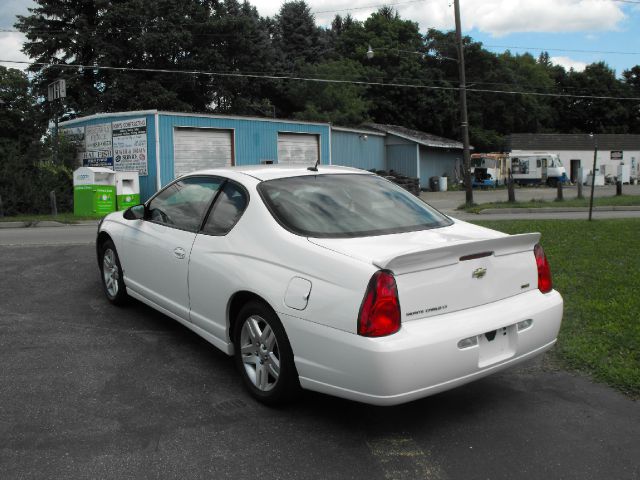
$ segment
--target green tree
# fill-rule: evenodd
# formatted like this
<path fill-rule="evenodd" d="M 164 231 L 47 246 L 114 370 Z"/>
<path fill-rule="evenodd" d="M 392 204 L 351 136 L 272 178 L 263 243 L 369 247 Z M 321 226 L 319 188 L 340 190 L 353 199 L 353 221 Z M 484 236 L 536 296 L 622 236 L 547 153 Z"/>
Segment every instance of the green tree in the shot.
<path fill-rule="evenodd" d="M 640 66 L 636 65 L 630 69 L 623 72 L 623 80 L 626 86 L 630 96 L 638 98 L 640 97 Z M 627 109 L 629 121 L 629 132 L 637 134 L 640 133 L 640 101 L 626 101 L 625 105 Z"/>
<path fill-rule="evenodd" d="M 372 119 L 379 123 L 396 124 L 441 135 L 450 135 L 455 124 L 455 113 L 456 97 L 454 93 L 438 88 L 448 86 L 438 62 L 428 55 L 428 47 L 419 31 L 417 23 L 401 19 L 396 11 L 385 6 L 374 13 L 364 22 L 354 21 L 349 17 L 333 22 L 336 33 L 336 51 L 342 56 L 366 66 L 366 76 L 361 79 L 386 85 L 376 85 L 366 88 L 366 98 L 370 104 L 369 112 Z M 374 53 L 373 58 L 367 58 L 367 50 L 370 45 Z M 406 84 L 416 86 L 413 88 L 392 86 L 392 84 Z"/>
<path fill-rule="evenodd" d="M 321 39 L 321 29 L 316 26 L 314 17 L 307 3 L 303 0 L 298 0 L 284 3 L 275 19 L 274 28 L 274 46 L 281 56 L 280 60 L 281 66 L 285 71 L 294 72 L 304 65 L 321 62 L 323 53 Z"/>
<path fill-rule="evenodd" d="M 603 133 L 629 133 L 630 118 L 629 105 L 622 101 L 613 99 L 583 98 L 563 98 L 554 103 L 558 116 L 557 130 L 564 133 L 584 132 Z M 631 94 L 629 86 L 617 79 L 614 71 L 603 62 L 598 62 L 587 66 L 583 72 L 570 71 L 560 86 L 566 93 L 578 96 L 625 97 Z"/>
<path fill-rule="evenodd" d="M 272 44 L 276 55 L 274 65 L 277 75 L 299 75 L 307 67 L 331 59 L 336 59 L 333 43 L 335 39 L 333 32 L 328 32 L 316 26 L 314 16 L 304 0 L 284 2 L 279 12 L 270 22 L 270 33 L 272 37 Z M 279 116 L 292 117 L 299 108 L 305 108 L 298 105 L 289 97 L 289 89 L 296 88 L 293 81 L 284 80 L 271 82 L 270 97 L 277 109 Z"/>
<path fill-rule="evenodd" d="M 26 74 L 16 69 L 10 69 L 0 66 L 0 114 L 0 139 L 10 142 L 15 142 L 19 152 L 23 152 L 45 132 L 46 120 L 42 113 L 37 98 L 34 94 L 30 83 Z"/>
<path fill-rule="evenodd" d="M 0 139 L 0 193 L 3 203 L 3 213 L 6 215 L 50 213 L 49 192 L 54 191 L 56 195 L 59 212 L 72 210 L 72 170 L 64 163 L 54 164 L 51 160 L 52 152 L 50 143 L 32 142 L 25 151 L 21 152 L 17 142 Z M 63 142 L 61 150 L 62 156 L 72 158 L 73 148 Z"/>
<path fill-rule="evenodd" d="M 209 14 L 205 5 L 193 0 L 120 0 L 112 2 L 109 9 L 100 16 L 99 27 L 100 34 L 96 38 L 97 63 L 118 69 L 102 69 L 96 72 L 96 82 L 98 107 L 104 111 L 136 110 L 154 108 L 182 111 L 203 110 L 209 102 L 208 93 L 208 79 L 179 74 L 133 71 L 128 69 L 195 70 L 201 67 L 194 60 L 203 26 L 207 22 Z"/>
<path fill-rule="evenodd" d="M 37 0 L 35 7 L 30 9 L 30 15 L 18 17 L 16 27 L 27 35 L 24 51 L 38 62 L 29 68 L 35 75 L 36 92 L 45 96 L 47 84 L 57 78 L 66 78 L 68 96 L 64 103 L 65 111 L 81 115 L 102 111 L 127 110 L 147 108 L 158 108 L 187 111 L 204 109 L 210 102 L 210 79 L 176 74 L 134 71 L 130 69 L 194 70 L 203 67 L 197 60 L 203 45 L 202 38 L 210 33 L 206 31 L 211 10 L 208 2 L 193 0 L 99 0 L 92 2 L 73 0 L 62 2 L 55 0 Z M 79 68 L 65 68 L 64 65 L 83 65 Z"/>
<path fill-rule="evenodd" d="M 235 0 L 227 0 L 215 4 L 208 23 L 206 33 L 203 37 L 207 43 L 199 47 L 195 61 L 206 69 L 224 73 L 249 73 L 255 77 L 235 77 L 215 76 L 211 77 L 210 90 L 211 108 L 217 112 L 253 115 L 259 114 L 272 115 L 273 107 L 271 98 L 275 94 L 272 81 L 259 78 L 260 76 L 274 73 L 274 64 L 278 61 L 270 37 L 272 26 L 271 21 L 260 17 L 256 9 L 247 2 L 239 3 Z"/>
<path fill-rule="evenodd" d="M 331 122 L 338 125 L 349 126 L 358 126 L 370 120 L 368 113 L 372 103 L 366 98 L 366 86 L 348 83 L 297 82 L 292 84 L 289 90 L 289 95 L 298 110 L 295 114 L 295 118 L 303 120 Z M 346 59 L 325 62 L 317 65 L 311 65 L 303 69 L 302 75 L 314 78 L 325 78 L 329 79 L 354 80 L 358 81 L 367 76 L 366 67 L 355 61 Z"/>
<path fill-rule="evenodd" d="M 89 66 L 99 63 L 101 53 L 99 48 L 101 29 L 101 18 L 107 13 L 110 2 L 103 0 L 89 2 L 81 0 L 71 0 L 63 2 L 52 0 L 38 0 L 35 7 L 29 8 L 30 16 L 18 16 L 17 28 L 25 34 L 27 39 L 22 50 L 40 64 L 34 64 L 29 67 L 30 71 L 35 73 L 34 86 L 37 93 L 45 98 L 47 91 L 47 85 L 57 78 L 66 78 L 68 91 L 72 93 L 67 100 L 69 110 L 88 113 L 99 111 L 98 95 L 99 93 L 97 71 L 91 68 L 69 70 L 62 67 L 50 67 L 42 64 L 66 65 L 75 64 Z"/>
<path fill-rule="evenodd" d="M 49 191 L 55 191 L 58 199 L 58 205 L 61 211 L 69 210 L 71 206 L 71 169 L 67 166 L 74 161 L 75 151 L 72 146 L 63 141 L 58 147 L 60 162 L 54 165 L 52 161 L 52 142 L 50 136 L 44 137 L 48 119 L 42 110 L 41 103 L 34 92 L 26 75 L 22 71 L 0 67 L 0 195 L 3 204 L 2 213 L 8 215 L 23 213 L 47 213 L 49 209 Z"/>
<path fill-rule="evenodd" d="M 535 95 L 513 95 L 497 94 L 490 95 L 485 106 L 490 107 L 489 117 L 485 124 L 485 128 L 496 130 L 504 134 L 511 133 L 537 133 L 552 127 L 553 119 L 549 98 Z M 541 63 L 528 53 L 520 55 L 513 55 L 508 51 L 497 57 L 501 62 L 500 77 L 490 79 L 499 82 L 501 78 L 505 84 L 497 85 L 499 90 L 522 91 L 540 93 L 553 93 L 555 89 L 555 83 L 549 72 L 549 64 Z"/>

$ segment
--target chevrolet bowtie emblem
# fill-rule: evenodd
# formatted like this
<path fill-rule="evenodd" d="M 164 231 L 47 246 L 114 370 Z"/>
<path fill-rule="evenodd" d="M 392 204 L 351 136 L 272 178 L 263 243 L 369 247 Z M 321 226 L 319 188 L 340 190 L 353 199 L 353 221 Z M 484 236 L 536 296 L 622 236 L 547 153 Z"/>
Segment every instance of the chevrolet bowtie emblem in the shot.
<path fill-rule="evenodd" d="M 483 278 L 486 274 L 487 271 L 486 268 L 478 268 L 472 272 L 472 278 L 476 278 L 479 279 Z"/>

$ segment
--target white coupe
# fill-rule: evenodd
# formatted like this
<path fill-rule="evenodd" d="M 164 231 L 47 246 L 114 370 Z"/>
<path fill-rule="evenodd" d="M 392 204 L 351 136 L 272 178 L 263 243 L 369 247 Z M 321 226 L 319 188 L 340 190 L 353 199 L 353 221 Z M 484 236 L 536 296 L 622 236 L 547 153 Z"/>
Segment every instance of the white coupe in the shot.
<path fill-rule="evenodd" d="M 107 215 L 98 228 L 97 253 L 105 293 L 110 302 L 120 305 L 132 296 L 180 322 L 235 359 L 246 388 L 260 401 L 273 404 L 292 398 L 300 387 L 371 404 L 392 405 L 410 401 L 461 385 L 540 354 L 555 344 L 563 312 L 563 298 L 553 289 L 549 265 L 539 242 L 539 234 L 508 235 L 447 217 L 387 180 L 362 170 L 325 166 L 307 168 L 254 166 L 200 171 L 176 179 L 142 205 Z"/>

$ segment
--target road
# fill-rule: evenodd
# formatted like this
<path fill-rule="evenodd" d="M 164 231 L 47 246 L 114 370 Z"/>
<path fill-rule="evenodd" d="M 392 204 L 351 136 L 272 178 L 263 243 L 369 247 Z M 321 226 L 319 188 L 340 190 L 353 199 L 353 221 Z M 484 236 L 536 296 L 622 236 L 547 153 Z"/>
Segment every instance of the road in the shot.
<path fill-rule="evenodd" d="M 388 408 L 373 407 L 308 392 L 296 403 L 280 409 L 268 408 L 252 400 L 243 389 L 231 359 L 176 322 L 135 301 L 125 309 L 109 305 L 101 291 L 93 246 L 83 244 L 89 237 L 84 228 L 77 228 L 71 245 L 0 246 L 0 478 L 111 479 L 142 478 L 211 479 L 237 478 L 283 479 L 532 479 L 639 478 L 640 405 L 613 390 L 552 366 L 546 359 L 410 404 Z"/>
<path fill-rule="evenodd" d="M 97 228 L 97 224 L 93 223 L 89 225 L 64 225 L 53 227 L 8 228 L 4 228 L 0 229 L 0 245 L 5 246 L 65 245 L 80 245 L 95 244 Z"/>

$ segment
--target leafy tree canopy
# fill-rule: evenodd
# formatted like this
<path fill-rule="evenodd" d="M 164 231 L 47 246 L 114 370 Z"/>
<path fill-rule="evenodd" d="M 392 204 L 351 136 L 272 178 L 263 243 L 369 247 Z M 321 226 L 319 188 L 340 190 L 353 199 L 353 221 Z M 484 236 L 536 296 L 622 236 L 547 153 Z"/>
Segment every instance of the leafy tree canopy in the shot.
<path fill-rule="evenodd" d="M 17 27 L 26 34 L 25 52 L 36 61 L 30 68 L 34 81 L 3 69 L 0 73 L 5 88 L 17 90 L 9 95 L 11 114 L 0 120 L 0 130 L 16 134 L 24 123 L 42 125 L 52 116 L 48 103 L 42 101 L 48 82 L 65 77 L 69 96 L 61 108 L 69 115 L 83 115 L 104 111 L 120 111 L 150 108 L 275 116 L 353 125 L 367 121 L 396 124 L 452 138 L 459 137 L 457 50 L 454 33 L 431 29 L 423 34 L 415 22 L 402 18 L 393 8 L 383 7 L 362 21 L 337 14 L 329 28 L 319 27 L 305 0 L 287 1 L 273 18 L 263 18 L 248 1 L 227 0 L 37 0 L 29 15 L 18 18 Z M 580 72 L 553 65 L 546 51 L 538 56 L 492 53 L 468 36 L 464 40 L 471 139 L 477 150 L 500 150 L 506 134 L 522 132 L 581 132 L 640 133 L 639 102 L 573 97 L 567 95 L 611 97 L 640 96 L 640 66 L 629 69 L 619 79 L 607 65 L 596 62 Z M 300 77 L 358 81 L 363 83 L 318 83 L 277 77 Z M 167 72 L 134 71 L 130 69 L 161 69 Z M 369 45 L 375 54 L 367 59 Z"/>

